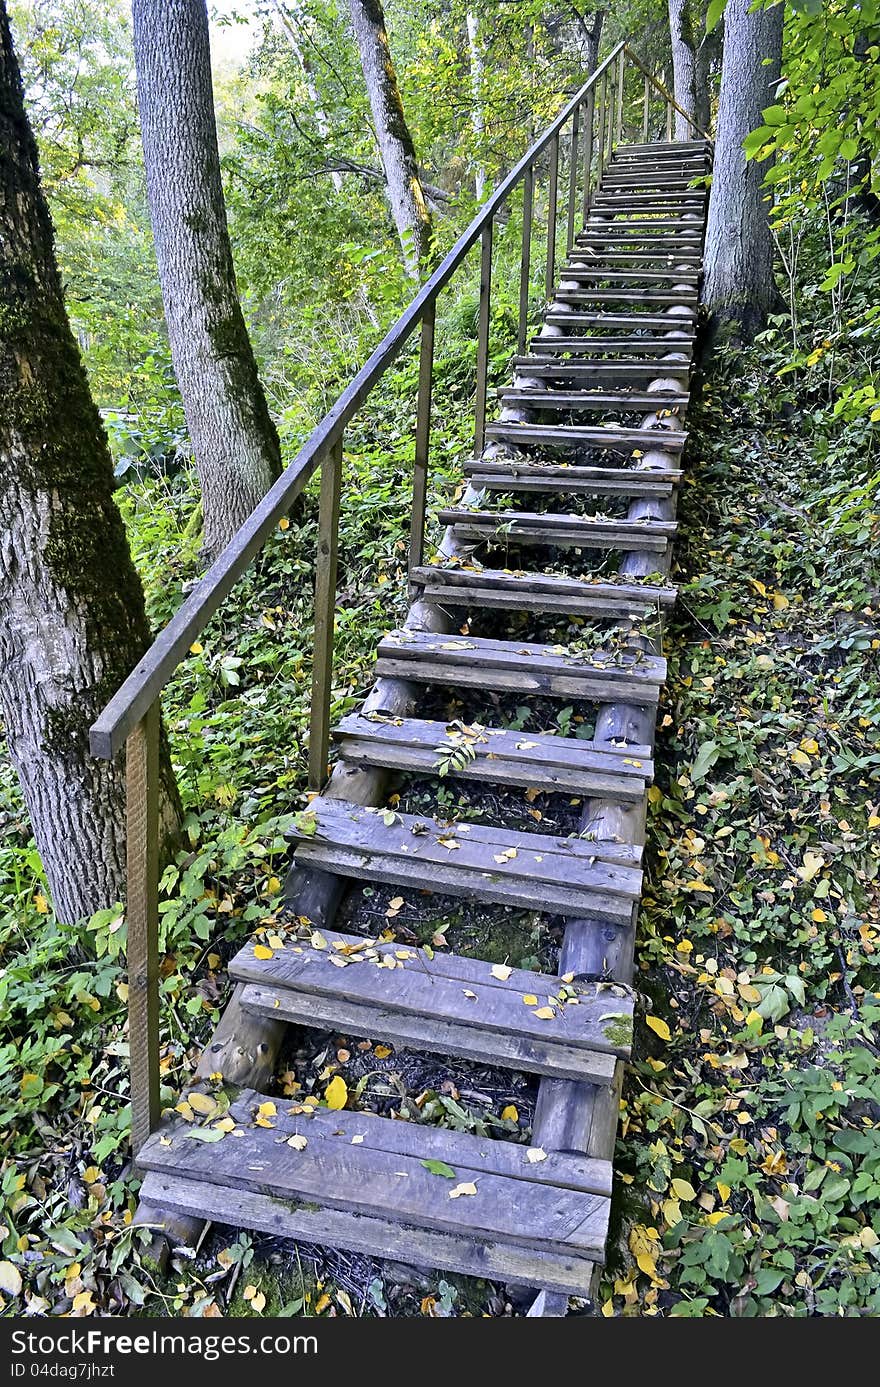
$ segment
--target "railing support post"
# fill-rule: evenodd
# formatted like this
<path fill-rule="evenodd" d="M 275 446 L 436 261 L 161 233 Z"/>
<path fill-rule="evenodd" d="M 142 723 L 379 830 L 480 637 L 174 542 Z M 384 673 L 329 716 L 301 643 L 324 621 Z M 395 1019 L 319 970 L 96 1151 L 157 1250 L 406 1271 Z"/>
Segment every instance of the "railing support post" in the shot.
<path fill-rule="evenodd" d="M 604 157 L 607 103 L 607 75 L 603 75 L 602 85 L 599 94 L 599 116 L 597 146 L 597 187 L 601 179 L 604 168 Z"/>
<path fill-rule="evenodd" d="M 558 183 L 558 166 L 559 144 L 558 134 L 554 136 L 549 145 L 549 172 L 547 250 L 545 282 L 545 298 L 550 301 L 555 283 L 556 234 Z"/>
<path fill-rule="evenodd" d="M 156 698 L 126 739 L 127 901 L 126 915 L 127 929 L 128 1001 L 132 1127 L 132 1147 L 135 1156 L 156 1126 L 160 1115 L 158 956 L 159 803 L 160 704 Z"/>
<path fill-rule="evenodd" d="M 522 355 L 526 351 L 530 289 L 531 249 L 531 237 L 533 213 L 533 193 L 534 173 L 531 165 L 524 174 L 523 187 L 523 217 L 519 301 L 518 338 L 518 354 Z"/>
<path fill-rule="evenodd" d="M 588 94 L 586 102 L 584 153 L 584 190 L 582 220 L 586 223 L 591 203 L 591 189 L 593 146 L 593 133 L 595 106 L 594 92 L 592 88 Z"/>
<path fill-rule="evenodd" d="M 643 143 L 648 143 L 649 120 L 650 83 L 647 74 L 644 78 L 643 112 L 642 127 L 642 139 Z"/>
<path fill-rule="evenodd" d="M 480 291 L 479 296 L 475 410 L 474 457 L 479 458 L 483 450 L 485 437 L 491 294 L 493 232 L 493 220 L 489 219 L 483 230 L 481 243 Z"/>
<path fill-rule="evenodd" d="M 425 310 L 421 325 L 417 409 L 409 562 L 409 572 L 423 563 L 427 487 L 431 418 L 433 359 L 436 303 L 432 300 Z"/>
<path fill-rule="evenodd" d="M 622 139 L 624 110 L 624 98 L 625 56 L 622 50 L 618 58 L 617 87 L 617 109 L 614 145 L 619 145 Z"/>
<path fill-rule="evenodd" d="M 577 195 L 578 163 L 578 150 L 580 115 L 580 107 L 576 107 L 573 115 L 570 152 L 569 187 L 567 220 L 566 243 L 566 255 L 570 254 L 574 242 Z"/>
<path fill-rule="evenodd" d="M 334 627 L 338 550 L 338 527 L 341 487 L 343 445 L 341 437 L 322 458 L 319 512 L 319 532 L 316 571 L 313 671 L 312 677 L 308 781 L 310 789 L 319 790 L 326 780 L 329 754 L 329 726 L 333 665 Z"/>

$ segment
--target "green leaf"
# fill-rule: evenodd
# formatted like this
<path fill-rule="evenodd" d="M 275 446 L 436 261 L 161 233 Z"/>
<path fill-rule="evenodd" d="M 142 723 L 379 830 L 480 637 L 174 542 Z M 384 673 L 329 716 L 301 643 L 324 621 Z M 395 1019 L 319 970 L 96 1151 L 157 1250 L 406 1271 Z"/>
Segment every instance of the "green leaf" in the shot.
<path fill-rule="evenodd" d="M 222 1140 L 226 1134 L 224 1131 L 214 1128 L 196 1127 L 189 1127 L 186 1133 L 188 1137 L 202 1142 L 213 1143 Z"/>
<path fill-rule="evenodd" d="M 427 1169 L 432 1174 L 443 1178 L 452 1179 L 456 1179 L 456 1174 L 455 1170 L 442 1160 L 434 1159 L 421 1160 L 421 1165 Z"/>
<path fill-rule="evenodd" d="M 702 779 L 716 762 L 720 754 L 720 747 L 713 741 L 708 741 L 701 745 L 692 767 L 690 775 L 691 781 L 695 782 Z"/>
<path fill-rule="evenodd" d="M 711 33 L 715 28 L 719 22 L 724 12 L 726 5 L 726 0 L 710 0 L 707 10 L 706 19 L 706 34 Z"/>

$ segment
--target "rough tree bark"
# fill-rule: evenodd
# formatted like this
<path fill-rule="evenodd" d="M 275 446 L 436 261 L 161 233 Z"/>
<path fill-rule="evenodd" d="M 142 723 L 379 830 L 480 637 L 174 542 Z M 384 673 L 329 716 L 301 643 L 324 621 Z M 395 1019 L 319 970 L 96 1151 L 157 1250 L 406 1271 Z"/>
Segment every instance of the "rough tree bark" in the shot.
<path fill-rule="evenodd" d="M 735 339 L 748 339 L 765 325 L 767 315 L 779 301 L 773 273 L 773 245 L 768 222 L 768 195 L 762 184 L 768 165 L 746 160 L 742 145 L 747 135 L 761 124 L 761 111 L 772 102 L 780 71 L 783 17 L 783 4 L 750 13 L 750 0 L 729 0 L 725 15 L 725 34 L 712 187 L 706 236 L 704 298 L 712 316 L 714 337 L 725 324 L 731 325 Z"/>
<path fill-rule="evenodd" d="M 9 754 L 17 772 L 58 916 L 72 923 L 122 899 L 124 883 L 124 779 L 121 765 L 93 760 L 88 753 L 88 727 L 141 656 L 150 638 L 142 591 L 115 501 L 112 464 L 103 428 L 65 312 L 49 214 L 39 180 L 37 149 L 25 112 L 5 2 L 0 0 L 0 490 L 0 700 Z M 167 750 L 163 748 L 163 820 L 166 840 L 176 830 L 179 808 Z"/>
<path fill-rule="evenodd" d="M 419 173 L 414 144 L 406 120 L 391 54 L 381 0 L 349 0 L 349 11 L 359 53 L 385 176 L 390 207 L 401 243 L 404 262 L 408 273 L 415 279 L 429 258 L 431 238 L 431 217 Z"/>
<path fill-rule="evenodd" d="M 696 122 L 696 52 L 697 44 L 693 33 L 688 0 L 668 0 L 673 70 L 673 93 L 682 111 L 675 111 L 675 139 L 686 141 L 694 138 L 694 131 L 686 116 Z"/>
<path fill-rule="evenodd" d="M 201 485 L 204 515 L 204 553 L 212 559 L 225 546 L 281 471 L 279 439 L 266 402 L 238 298 L 222 188 L 214 109 L 206 0 L 133 0 L 134 44 L 148 196 L 171 351 Z"/>

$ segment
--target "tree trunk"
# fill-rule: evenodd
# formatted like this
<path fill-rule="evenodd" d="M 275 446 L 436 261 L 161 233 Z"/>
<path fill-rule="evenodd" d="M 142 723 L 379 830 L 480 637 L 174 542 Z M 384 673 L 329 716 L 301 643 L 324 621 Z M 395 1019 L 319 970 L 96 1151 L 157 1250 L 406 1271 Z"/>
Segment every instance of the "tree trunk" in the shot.
<path fill-rule="evenodd" d="M 0 0 L 0 465 L 1 528 L 0 545 L 0 700 L 9 754 L 17 772 L 57 914 L 72 923 L 122 899 L 124 884 L 124 778 L 121 764 L 92 760 L 88 750 L 88 726 L 140 658 L 150 639 L 141 587 L 115 500 L 112 464 L 105 436 L 64 307 L 48 208 L 40 186 L 36 145 L 27 119 L 5 3 Z M 166 842 L 177 826 L 179 807 L 167 751 L 163 745 L 163 818 Z"/>
<path fill-rule="evenodd" d="M 418 278 L 420 270 L 428 261 L 431 241 L 431 218 L 420 179 L 414 145 L 406 120 L 391 54 L 381 0 L 349 0 L 350 16 L 356 39 L 384 170 L 390 206 L 401 243 L 406 270 L 414 278 Z"/>
<path fill-rule="evenodd" d="M 270 416 L 238 298 L 222 188 L 213 99 L 206 0 L 133 0 L 133 33 L 148 196 L 171 351 L 201 485 L 204 515 L 204 553 L 212 559 L 226 545 L 280 473 L 281 457 L 277 432 Z"/>
<path fill-rule="evenodd" d="M 780 71 L 783 13 L 781 2 L 769 10 L 749 11 L 750 0 L 729 0 L 725 17 L 725 33 L 713 179 L 706 236 L 704 299 L 713 317 L 713 333 L 729 322 L 737 339 L 748 340 L 765 325 L 767 315 L 779 301 L 773 274 L 773 245 L 768 222 L 768 195 L 762 184 L 768 165 L 745 160 L 742 141 L 761 124 L 761 111 L 772 102 Z"/>
<path fill-rule="evenodd" d="M 683 109 L 674 113 L 674 132 L 676 141 L 686 141 L 694 138 L 693 127 L 686 117 L 696 121 L 696 64 L 695 45 L 688 0 L 668 0 L 669 19 L 673 68 L 673 93 L 678 104 Z"/>
<path fill-rule="evenodd" d="M 286 37 L 296 58 L 302 73 L 304 83 L 314 111 L 316 127 L 321 138 L 326 142 L 330 133 L 330 125 L 322 105 L 319 93 L 313 77 L 311 64 L 304 54 L 297 27 L 297 22 L 287 14 L 281 0 L 273 0 L 276 20 Z M 334 169 L 330 175 L 333 186 L 337 193 L 341 192 L 343 184 L 342 174 Z"/>
<path fill-rule="evenodd" d="M 472 106 L 471 123 L 478 152 L 475 164 L 475 192 L 477 201 L 482 202 L 485 191 L 485 169 L 483 163 L 483 151 L 484 121 L 482 101 L 484 67 L 482 49 L 479 40 L 479 25 L 477 16 L 469 10 L 466 15 L 466 25 L 469 49 Z"/>

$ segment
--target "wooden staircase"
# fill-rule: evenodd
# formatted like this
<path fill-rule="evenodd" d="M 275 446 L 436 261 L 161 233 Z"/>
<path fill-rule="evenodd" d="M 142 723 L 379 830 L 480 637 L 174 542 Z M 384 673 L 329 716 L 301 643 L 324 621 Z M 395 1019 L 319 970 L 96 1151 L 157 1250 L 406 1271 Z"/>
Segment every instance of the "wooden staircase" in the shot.
<path fill-rule="evenodd" d="M 632 959 L 656 708 L 666 666 L 659 652 L 659 624 L 676 596 L 669 578 L 696 315 L 706 194 L 691 183 L 708 172 L 708 145 L 697 142 L 619 146 L 605 172 L 530 349 L 515 356 L 513 383 L 499 392 L 500 416 L 485 427 L 486 448 L 465 466 L 465 497 L 439 514 L 447 532 L 433 563 L 417 563 L 410 576 L 422 600 L 451 614 L 452 634 L 407 625 L 381 640 L 376 676 L 414 686 L 576 701 L 598 708 L 590 740 L 405 715 L 374 705 L 344 720 L 332 733 L 343 766 L 436 777 L 438 746 L 461 747 L 448 772 L 454 779 L 583 796 L 587 805 L 579 836 L 561 837 L 389 811 L 340 798 L 337 789 L 316 798 L 297 822 L 296 861 L 328 874 L 559 914 L 567 921 L 558 977 L 294 922 L 267 948 L 263 937 L 244 946 L 229 967 L 246 1013 L 540 1075 L 533 1143 L 530 1147 L 352 1111 L 331 1112 L 245 1089 L 231 1097 L 232 1140 L 195 1142 L 183 1117 L 164 1121 L 138 1153 L 148 1203 L 182 1213 L 540 1289 L 535 1313 L 563 1313 L 567 1295 L 588 1296 L 608 1233 L 618 1090 L 632 1035 Z M 581 619 L 616 636 L 582 648 L 455 634 L 467 616 L 487 610 Z M 627 503 L 616 519 L 584 509 L 592 497 Z M 551 571 L 557 553 L 578 558 L 577 577 Z M 437 1160 L 453 1171 L 454 1180 L 431 1172 Z"/>

